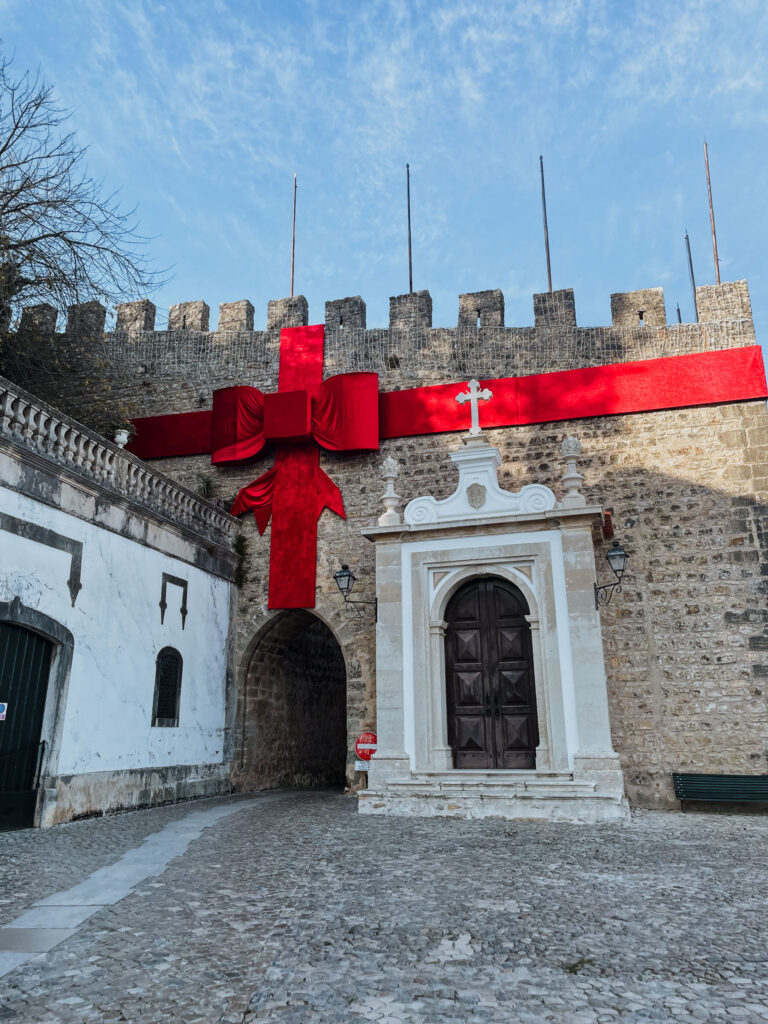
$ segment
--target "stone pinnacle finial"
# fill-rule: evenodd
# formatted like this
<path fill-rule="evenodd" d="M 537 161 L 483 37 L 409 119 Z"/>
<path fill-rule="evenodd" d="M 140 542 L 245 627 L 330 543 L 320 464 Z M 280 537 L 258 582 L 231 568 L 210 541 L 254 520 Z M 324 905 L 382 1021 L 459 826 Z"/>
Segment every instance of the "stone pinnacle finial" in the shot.
<path fill-rule="evenodd" d="M 569 436 L 562 442 L 561 453 L 566 466 L 562 481 L 565 490 L 565 494 L 561 504 L 564 508 L 586 507 L 586 499 L 581 493 L 581 487 L 585 478 L 576 470 L 576 462 L 583 449 L 579 440 L 574 436 Z"/>
<path fill-rule="evenodd" d="M 402 518 L 400 512 L 400 497 L 395 493 L 394 482 L 399 474 L 399 463 L 388 455 L 382 464 L 380 474 L 386 483 L 386 490 L 381 499 L 386 511 L 378 518 L 378 526 L 394 526 L 402 524 Z"/>

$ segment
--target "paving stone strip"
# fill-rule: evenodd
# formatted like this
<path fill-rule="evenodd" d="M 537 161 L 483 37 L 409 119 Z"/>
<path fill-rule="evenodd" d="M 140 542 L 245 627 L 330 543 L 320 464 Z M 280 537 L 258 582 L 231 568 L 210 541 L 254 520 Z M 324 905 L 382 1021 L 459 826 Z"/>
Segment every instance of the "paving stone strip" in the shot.
<path fill-rule="evenodd" d="M 172 822 L 145 838 L 141 845 L 128 850 L 119 860 L 98 869 L 74 886 L 36 901 L 30 910 L 0 928 L 0 978 L 37 955 L 46 953 L 73 935 L 81 924 L 104 907 L 115 904 L 133 892 L 136 886 L 150 877 L 162 874 L 173 859 L 182 855 L 192 841 L 200 837 L 204 829 L 211 827 L 223 818 L 242 810 L 255 808 L 259 804 L 286 798 L 287 794 L 275 793 L 192 811 L 179 820 Z"/>

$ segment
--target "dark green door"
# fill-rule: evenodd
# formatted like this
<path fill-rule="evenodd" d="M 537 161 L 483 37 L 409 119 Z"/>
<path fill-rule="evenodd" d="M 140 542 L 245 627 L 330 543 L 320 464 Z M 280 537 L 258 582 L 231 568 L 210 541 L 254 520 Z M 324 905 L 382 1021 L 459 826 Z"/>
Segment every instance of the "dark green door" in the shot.
<path fill-rule="evenodd" d="M 10 623 L 0 623 L 0 705 L 5 704 L 5 719 L 0 721 L 0 829 L 28 827 L 32 825 L 37 793 L 41 732 L 53 644 L 33 631 Z"/>

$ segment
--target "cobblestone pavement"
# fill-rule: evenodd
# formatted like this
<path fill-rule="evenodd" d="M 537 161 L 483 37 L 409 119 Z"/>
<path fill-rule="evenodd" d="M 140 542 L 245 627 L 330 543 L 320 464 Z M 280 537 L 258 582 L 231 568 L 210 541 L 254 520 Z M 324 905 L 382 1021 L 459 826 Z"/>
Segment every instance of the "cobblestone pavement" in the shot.
<path fill-rule="evenodd" d="M 768 1021 L 768 816 L 639 812 L 627 826 L 580 826 L 359 817 L 352 799 L 328 794 L 286 793 L 279 799 L 254 801 L 207 828 L 163 872 L 139 884 L 130 896 L 99 910 L 61 944 L 5 975 L 0 984 L 0 1020 L 76 1024 L 83 1022 L 343 1024 L 418 1022 L 663 1022 Z M 0 865 L 10 852 L 20 865 L 10 877 L 23 882 L 29 905 L 45 888 L 69 886 L 178 817 L 218 801 L 138 812 L 48 830 L 0 835 Z"/>

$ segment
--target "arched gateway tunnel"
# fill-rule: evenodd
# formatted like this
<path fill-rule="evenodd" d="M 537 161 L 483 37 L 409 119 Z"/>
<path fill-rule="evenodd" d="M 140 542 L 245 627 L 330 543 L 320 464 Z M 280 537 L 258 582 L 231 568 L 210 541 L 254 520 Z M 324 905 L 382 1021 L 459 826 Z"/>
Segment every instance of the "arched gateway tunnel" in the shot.
<path fill-rule="evenodd" d="M 258 637 L 248 660 L 244 683 L 244 701 L 240 711 L 240 773 L 250 788 L 302 788 L 342 786 L 345 782 L 347 751 L 347 727 L 346 668 L 341 648 L 330 628 L 308 610 L 282 611 L 268 623 Z"/>

